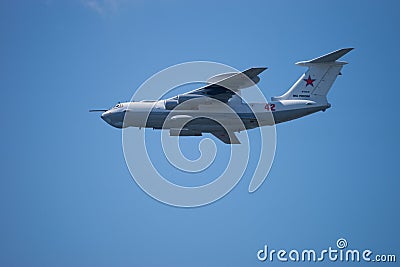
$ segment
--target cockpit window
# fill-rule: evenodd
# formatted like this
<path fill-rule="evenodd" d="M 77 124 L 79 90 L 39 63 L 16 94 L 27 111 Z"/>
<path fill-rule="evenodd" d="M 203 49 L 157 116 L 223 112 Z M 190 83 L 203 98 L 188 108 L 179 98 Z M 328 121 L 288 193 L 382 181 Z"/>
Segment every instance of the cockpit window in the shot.
<path fill-rule="evenodd" d="M 119 108 L 123 107 L 123 104 L 120 103 L 116 104 L 117 105 L 113 108 Z"/>

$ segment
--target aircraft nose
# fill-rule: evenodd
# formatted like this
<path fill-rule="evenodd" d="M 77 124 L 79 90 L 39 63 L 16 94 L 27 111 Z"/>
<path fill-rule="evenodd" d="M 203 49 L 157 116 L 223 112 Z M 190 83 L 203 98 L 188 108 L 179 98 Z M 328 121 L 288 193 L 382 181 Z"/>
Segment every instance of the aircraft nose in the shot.
<path fill-rule="evenodd" d="M 102 113 L 101 117 L 104 121 L 110 125 L 115 127 L 118 128 L 122 128 L 123 124 L 123 115 L 121 118 L 120 114 L 121 115 L 120 113 L 115 113 L 107 111 L 103 113 Z"/>
<path fill-rule="evenodd" d="M 101 117 L 104 121 L 107 116 L 107 112 L 103 112 L 101 115 Z"/>
<path fill-rule="evenodd" d="M 110 124 L 111 120 L 110 118 L 110 114 L 106 112 L 104 112 L 103 114 L 102 112 L 101 118 L 105 121 Z"/>

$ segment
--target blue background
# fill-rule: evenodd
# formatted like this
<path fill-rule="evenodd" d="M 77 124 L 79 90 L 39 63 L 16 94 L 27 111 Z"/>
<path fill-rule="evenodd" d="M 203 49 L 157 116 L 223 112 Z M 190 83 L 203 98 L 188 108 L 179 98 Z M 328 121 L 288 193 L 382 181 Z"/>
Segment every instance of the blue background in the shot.
<path fill-rule="evenodd" d="M 0 6 L 0 86 L 1 90 L 0 233 L 0 266 L 247 266 L 272 265 L 257 261 L 256 252 L 266 244 L 275 249 L 323 249 L 335 245 L 337 238 L 346 237 L 350 248 L 370 249 L 377 253 L 400 254 L 399 181 L 398 162 L 399 139 L 398 98 L 399 29 L 398 1 L 115 1 L 50 1 L 1 1 Z M 212 205 L 190 209 L 176 208 L 158 202 L 144 193 L 133 181 L 124 161 L 121 145 L 121 132 L 104 123 L 96 114 L 86 112 L 91 108 L 107 108 L 119 101 L 129 100 L 136 88 L 154 73 L 174 64 L 196 60 L 217 61 L 242 70 L 252 66 L 269 66 L 258 86 L 269 96 L 282 95 L 305 70 L 293 64 L 343 47 L 356 47 L 345 59 L 351 64 L 345 66 L 329 95 L 331 110 L 277 126 L 277 147 L 275 160 L 268 178 L 256 193 L 249 195 L 247 188 L 251 177 L 246 175 L 232 192 Z M 325 263 L 339 266 L 343 263 Z"/>

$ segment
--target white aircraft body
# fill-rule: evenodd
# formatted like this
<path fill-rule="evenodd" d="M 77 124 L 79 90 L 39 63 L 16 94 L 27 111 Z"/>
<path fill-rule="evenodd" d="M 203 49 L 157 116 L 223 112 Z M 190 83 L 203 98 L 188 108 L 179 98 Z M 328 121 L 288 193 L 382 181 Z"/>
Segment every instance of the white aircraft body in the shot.
<path fill-rule="evenodd" d="M 171 136 L 200 136 L 204 133 L 211 133 L 226 144 L 241 144 L 234 133 L 258 127 L 289 121 L 320 111 L 324 111 L 331 106 L 328 102 L 327 95 L 337 76 L 341 74 L 342 66 L 348 63 L 337 60 L 352 50 L 354 48 L 344 48 L 311 60 L 295 63 L 298 65 L 308 67 L 307 71 L 302 75 L 286 93 L 281 96 L 273 97 L 269 103 L 244 103 L 240 96 L 240 90 L 247 88 L 259 82 L 259 75 L 267 68 L 251 68 L 245 71 L 237 73 L 227 73 L 214 76 L 207 81 L 207 85 L 189 92 L 167 99 L 160 100 L 118 103 L 115 107 L 108 110 L 90 110 L 94 111 L 103 111 L 101 118 L 109 124 L 117 128 L 134 127 L 144 127 L 156 129 L 168 129 Z M 227 108 L 233 111 L 227 113 Z"/>

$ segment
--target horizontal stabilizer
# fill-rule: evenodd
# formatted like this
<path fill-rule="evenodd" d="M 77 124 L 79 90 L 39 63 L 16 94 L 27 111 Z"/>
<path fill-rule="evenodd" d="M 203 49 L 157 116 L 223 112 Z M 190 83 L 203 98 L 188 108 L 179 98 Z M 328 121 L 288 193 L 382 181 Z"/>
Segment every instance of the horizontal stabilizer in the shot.
<path fill-rule="evenodd" d="M 319 64 L 330 63 L 334 62 L 352 50 L 354 49 L 352 48 L 343 48 L 319 57 L 308 61 L 302 61 L 295 64 L 300 65 L 306 65 L 311 63 L 314 64 Z"/>

